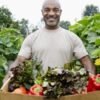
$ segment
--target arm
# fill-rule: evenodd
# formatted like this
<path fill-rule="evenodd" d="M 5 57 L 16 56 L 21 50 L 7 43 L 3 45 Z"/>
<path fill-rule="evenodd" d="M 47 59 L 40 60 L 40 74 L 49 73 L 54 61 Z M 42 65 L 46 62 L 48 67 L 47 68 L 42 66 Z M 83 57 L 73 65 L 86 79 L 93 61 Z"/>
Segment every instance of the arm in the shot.
<path fill-rule="evenodd" d="M 15 61 L 10 65 L 10 69 L 16 67 L 20 65 L 23 66 L 23 62 L 25 62 L 26 58 L 22 56 L 20 56 L 18 55 Z"/>
<path fill-rule="evenodd" d="M 27 36 L 23 42 L 23 43 L 20 50 L 16 59 L 10 66 L 8 72 L 5 77 L 3 81 L 4 82 L 10 77 L 11 77 L 12 74 L 11 69 L 20 65 L 21 66 L 23 67 L 23 63 L 26 62 L 24 61 L 31 58 L 31 49 L 32 41 L 31 43 L 32 37 L 33 36 Z"/>
<path fill-rule="evenodd" d="M 85 56 L 81 58 L 80 61 L 85 68 L 86 68 L 89 73 L 89 75 L 90 77 L 94 75 L 95 75 L 95 67 L 92 62 L 89 56 Z"/>
<path fill-rule="evenodd" d="M 91 60 L 88 55 L 88 53 L 82 41 L 79 37 L 74 34 L 73 37 L 73 42 L 74 40 L 73 45 L 73 50 L 74 56 L 78 59 L 80 59 L 80 61 L 85 68 L 86 68 L 89 73 L 89 75 L 95 75 L 95 68 Z"/>

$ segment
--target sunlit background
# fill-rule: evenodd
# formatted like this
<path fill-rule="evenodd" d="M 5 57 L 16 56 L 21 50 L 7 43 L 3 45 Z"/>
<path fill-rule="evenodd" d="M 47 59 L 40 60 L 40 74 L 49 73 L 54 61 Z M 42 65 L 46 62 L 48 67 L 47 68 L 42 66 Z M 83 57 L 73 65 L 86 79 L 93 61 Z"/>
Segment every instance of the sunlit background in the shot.
<path fill-rule="evenodd" d="M 23 18 L 27 19 L 28 20 L 30 24 L 37 25 L 37 26 L 41 24 L 41 17 L 42 19 L 41 12 L 41 7 L 44 0 L 0 0 L 0 6 L 3 6 L 8 8 L 12 13 L 14 18 L 18 20 L 22 19 Z M 99 7 L 100 9 L 100 0 L 60 0 L 60 1 L 62 8 L 63 12 L 62 13 L 61 20 L 67 20 L 71 22 L 71 24 L 72 24 L 76 23 L 74 22 L 81 19 L 83 11 L 84 11 L 86 5 L 88 5 L 92 4 Z"/>

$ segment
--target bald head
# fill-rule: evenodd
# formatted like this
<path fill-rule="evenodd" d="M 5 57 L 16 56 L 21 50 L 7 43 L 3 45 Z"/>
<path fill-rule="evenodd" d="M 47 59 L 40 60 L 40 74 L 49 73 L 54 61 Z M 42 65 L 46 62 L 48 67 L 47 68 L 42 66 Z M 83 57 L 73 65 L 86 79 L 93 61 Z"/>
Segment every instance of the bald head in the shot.
<path fill-rule="evenodd" d="M 61 9 L 61 6 L 59 0 L 45 0 L 42 6 L 42 9 L 46 7 L 48 4 L 55 5 Z"/>
<path fill-rule="evenodd" d="M 62 12 L 60 4 L 58 0 L 45 0 L 42 7 L 42 13 L 46 28 L 51 29 L 59 28 L 58 27 L 60 19 L 61 13 Z"/>

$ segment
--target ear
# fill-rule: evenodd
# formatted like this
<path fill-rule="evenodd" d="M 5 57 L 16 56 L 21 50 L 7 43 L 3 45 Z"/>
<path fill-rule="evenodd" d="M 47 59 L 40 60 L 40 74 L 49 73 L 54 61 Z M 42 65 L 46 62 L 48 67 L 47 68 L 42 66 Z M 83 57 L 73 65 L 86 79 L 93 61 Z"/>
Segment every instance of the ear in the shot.
<path fill-rule="evenodd" d="M 62 8 L 60 11 L 60 14 L 62 14 Z"/>
<path fill-rule="evenodd" d="M 43 16 L 43 9 L 41 9 L 41 12 Z"/>

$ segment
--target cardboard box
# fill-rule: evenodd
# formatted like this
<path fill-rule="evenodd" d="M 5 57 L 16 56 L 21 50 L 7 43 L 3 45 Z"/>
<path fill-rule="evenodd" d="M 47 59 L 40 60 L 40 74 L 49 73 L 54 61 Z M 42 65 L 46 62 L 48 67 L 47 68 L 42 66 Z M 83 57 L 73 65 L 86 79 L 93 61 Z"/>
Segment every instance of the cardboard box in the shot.
<path fill-rule="evenodd" d="M 44 97 L 38 96 L 22 95 L 20 94 L 15 94 L 4 92 L 0 92 L 0 100 L 56 100 L 54 99 L 45 99 Z M 68 96 L 64 96 L 59 98 L 58 100 L 100 100 L 100 91 L 95 91 L 97 92 L 93 92 L 86 94 L 80 95 Z"/>
<path fill-rule="evenodd" d="M 45 98 L 41 96 L 36 96 L 26 95 L 22 94 L 24 95 L 20 94 L 14 94 L 7 92 L 9 80 L 8 81 L 8 82 L 4 84 L 5 85 L 1 88 L 0 95 L 0 100 L 100 100 L 100 91 L 91 92 L 86 94 L 73 95 L 60 97 L 59 99 L 45 99 Z"/>

